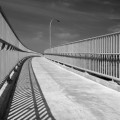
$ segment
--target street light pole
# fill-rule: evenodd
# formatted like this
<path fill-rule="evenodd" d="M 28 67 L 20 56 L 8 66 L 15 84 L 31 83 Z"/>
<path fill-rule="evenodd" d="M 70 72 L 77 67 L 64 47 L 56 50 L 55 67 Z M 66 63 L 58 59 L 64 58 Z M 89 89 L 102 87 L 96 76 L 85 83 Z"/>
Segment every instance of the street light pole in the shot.
<path fill-rule="evenodd" d="M 54 19 L 53 17 L 50 22 L 50 28 L 49 26 L 50 32 L 49 30 L 50 34 L 50 50 L 51 48 L 51 31 L 52 23 Z"/>
<path fill-rule="evenodd" d="M 60 22 L 58 19 L 52 18 L 50 21 L 49 29 L 50 35 L 50 39 L 49 37 L 50 41 L 50 50 L 52 46 L 51 36 L 52 24 L 53 20 L 57 20 L 55 21 Z"/>

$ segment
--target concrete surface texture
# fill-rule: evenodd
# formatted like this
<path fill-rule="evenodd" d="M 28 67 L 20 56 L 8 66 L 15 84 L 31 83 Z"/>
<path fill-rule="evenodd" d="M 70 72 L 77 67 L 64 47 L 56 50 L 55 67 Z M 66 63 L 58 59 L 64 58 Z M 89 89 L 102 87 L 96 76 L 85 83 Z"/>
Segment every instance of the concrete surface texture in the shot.
<path fill-rule="evenodd" d="M 56 120 L 120 120 L 120 92 L 111 89 L 101 85 L 95 82 L 83 77 L 76 74 L 58 66 L 54 63 L 42 57 L 40 58 L 33 58 L 32 63 L 33 69 L 35 73 L 37 79 L 44 95 L 45 99 L 46 99 L 52 113 Z"/>
<path fill-rule="evenodd" d="M 17 83 L 16 86 L 12 101 L 11 105 L 10 103 L 10 108 L 8 108 L 8 113 L 4 119 L 5 120 L 54 120 L 54 118 L 51 113 L 47 105 L 41 90 L 35 76 L 34 75 L 31 65 L 31 61 L 30 59 L 26 61 L 23 66 Z M 0 119 L 0 120 L 4 120 L 2 119 Z"/>

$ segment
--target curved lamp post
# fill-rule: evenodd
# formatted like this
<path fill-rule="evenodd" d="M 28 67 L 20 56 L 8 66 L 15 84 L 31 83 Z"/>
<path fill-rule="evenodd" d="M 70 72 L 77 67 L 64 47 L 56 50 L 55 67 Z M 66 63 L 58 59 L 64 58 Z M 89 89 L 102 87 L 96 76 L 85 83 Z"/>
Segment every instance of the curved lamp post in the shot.
<path fill-rule="evenodd" d="M 49 30 L 50 34 L 50 50 L 51 48 L 52 43 L 51 38 L 51 33 L 52 27 L 52 23 L 55 19 L 57 22 L 61 22 L 57 19 L 53 18 L 50 20 Z"/>

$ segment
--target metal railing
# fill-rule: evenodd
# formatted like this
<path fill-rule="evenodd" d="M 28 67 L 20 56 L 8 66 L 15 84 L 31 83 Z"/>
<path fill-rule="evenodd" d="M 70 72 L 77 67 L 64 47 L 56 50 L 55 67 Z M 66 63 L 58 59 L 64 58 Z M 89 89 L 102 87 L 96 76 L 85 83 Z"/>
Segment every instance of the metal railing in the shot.
<path fill-rule="evenodd" d="M 39 56 L 41 55 L 29 49 L 23 45 L 14 31 L 9 22 L 2 9 L 0 7 L 0 119 L 3 120 L 4 120 L 4 116 L 7 110 L 8 105 L 9 107 L 9 102 L 11 98 L 11 97 L 14 92 L 15 85 L 19 76 L 20 71 L 24 62 L 29 58 L 33 56 Z"/>
<path fill-rule="evenodd" d="M 22 59 L 25 57 L 32 55 L 35 55 L 38 54 L 30 50 L 22 44 L 18 37 L 14 31 L 3 11 L 1 7 L 0 10 L 0 85 L 5 78 L 16 64 Z"/>
<path fill-rule="evenodd" d="M 103 76 L 107 77 L 111 79 L 120 80 L 120 32 L 116 32 L 118 33 L 115 33 L 104 35 L 86 39 L 73 42 L 65 44 L 49 49 L 45 50 L 44 53 L 46 58 L 53 60 L 69 65 L 86 71 Z"/>

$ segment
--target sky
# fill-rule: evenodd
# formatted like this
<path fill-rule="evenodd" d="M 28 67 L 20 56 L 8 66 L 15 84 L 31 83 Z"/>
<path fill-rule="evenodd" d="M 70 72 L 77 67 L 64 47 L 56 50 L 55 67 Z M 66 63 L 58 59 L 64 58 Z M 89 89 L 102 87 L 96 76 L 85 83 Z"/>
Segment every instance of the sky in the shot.
<path fill-rule="evenodd" d="M 0 4 L 2 7 L 9 21 L 17 35 L 24 45 L 33 50 L 42 53 L 45 51 L 43 50 L 50 48 L 50 38 L 49 27 L 51 19 L 54 18 L 51 29 L 51 35 L 52 47 L 71 42 L 84 39 L 101 35 L 120 31 L 120 0 L 0 0 Z M 55 19 L 57 19 L 61 22 L 57 22 Z"/>

